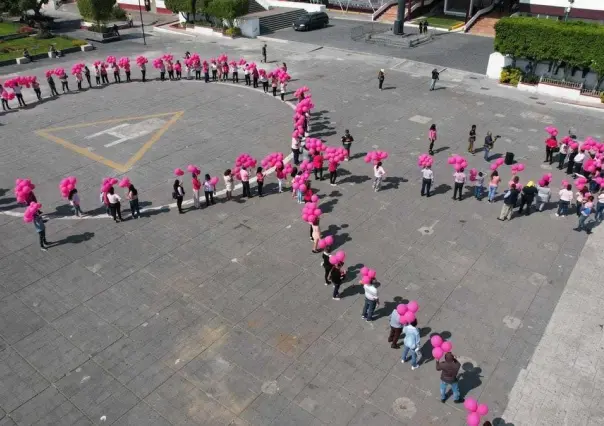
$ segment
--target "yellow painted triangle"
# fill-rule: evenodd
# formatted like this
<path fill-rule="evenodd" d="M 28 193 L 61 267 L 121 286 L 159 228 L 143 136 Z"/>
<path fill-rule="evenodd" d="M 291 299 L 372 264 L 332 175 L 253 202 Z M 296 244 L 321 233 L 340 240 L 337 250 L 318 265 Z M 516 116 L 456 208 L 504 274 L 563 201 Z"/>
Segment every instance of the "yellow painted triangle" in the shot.
<path fill-rule="evenodd" d="M 163 113 L 141 116 L 124 117 L 120 118 L 100 121 L 82 123 L 68 126 L 54 127 L 39 130 L 35 132 L 37 135 L 54 142 L 72 151 L 103 164 L 120 172 L 124 173 L 130 169 L 135 163 L 141 159 L 144 155 L 162 136 L 172 125 L 182 117 L 184 111 Z M 146 141 L 140 149 L 124 164 L 117 163 L 57 136 L 53 133 L 69 129 L 75 129 L 105 124 L 112 124 L 129 121 L 142 120 L 167 116 L 171 117 L 161 128 L 152 133 L 150 139 Z"/>

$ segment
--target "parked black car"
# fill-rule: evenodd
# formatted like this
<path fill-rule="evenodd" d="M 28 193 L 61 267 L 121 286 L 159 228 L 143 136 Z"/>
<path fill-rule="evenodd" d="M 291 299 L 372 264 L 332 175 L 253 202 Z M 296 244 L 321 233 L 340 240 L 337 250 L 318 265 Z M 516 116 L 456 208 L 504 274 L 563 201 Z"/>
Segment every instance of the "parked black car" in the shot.
<path fill-rule="evenodd" d="M 329 24 L 329 19 L 328 15 L 324 12 L 315 12 L 311 13 L 305 14 L 297 18 L 293 25 L 294 30 L 307 31 L 316 28 L 323 28 Z"/>

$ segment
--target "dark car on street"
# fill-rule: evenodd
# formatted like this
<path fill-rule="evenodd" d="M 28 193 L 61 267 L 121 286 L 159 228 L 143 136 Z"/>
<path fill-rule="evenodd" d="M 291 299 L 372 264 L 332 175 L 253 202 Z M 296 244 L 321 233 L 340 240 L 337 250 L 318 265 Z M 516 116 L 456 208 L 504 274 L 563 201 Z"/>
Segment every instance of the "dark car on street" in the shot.
<path fill-rule="evenodd" d="M 329 19 L 328 15 L 324 12 L 311 12 L 313 13 L 304 14 L 297 18 L 293 25 L 294 30 L 299 31 L 306 31 L 317 28 L 323 28 L 329 24 Z"/>

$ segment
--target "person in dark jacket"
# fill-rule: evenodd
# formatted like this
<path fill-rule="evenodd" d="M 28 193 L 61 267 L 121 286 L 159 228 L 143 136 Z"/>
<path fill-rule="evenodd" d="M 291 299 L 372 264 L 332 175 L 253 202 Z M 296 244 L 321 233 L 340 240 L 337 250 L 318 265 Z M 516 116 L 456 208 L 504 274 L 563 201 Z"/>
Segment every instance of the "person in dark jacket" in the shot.
<path fill-rule="evenodd" d="M 326 286 L 331 284 L 330 279 L 330 274 L 332 267 L 331 263 L 329 261 L 331 253 L 331 247 L 326 245 L 322 254 L 322 265 L 324 269 L 324 276 L 325 284 Z"/>
<path fill-rule="evenodd" d="M 436 370 L 441 372 L 440 381 L 441 379 L 440 389 L 441 401 L 443 404 L 446 400 L 447 386 L 451 386 L 453 393 L 455 403 L 459 403 L 463 402 L 460 395 L 458 380 L 457 376 L 461 365 L 451 352 L 447 352 L 444 357 L 444 361 L 436 360 Z"/>
<path fill-rule="evenodd" d="M 526 186 L 523 187 L 521 196 L 520 207 L 518 211 L 519 214 L 522 214 L 524 206 L 526 205 L 526 215 L 530 215 L 531 211 L 532 204 L 538 192 L 538 190 L 535 186 L 533 181 L 529 181 Z"/>
<path fill-rule="evenodd" d="M 340 300 L 339 289 L 343 281 L 345 275 L 345 271 L 341 268 L 343 268 L 343 263 L 341 262 L 333 266 L 330 270 L 330 281 L 334 286 L 332 298 L 334 300 Z"/>
<path fill-rule="evenodd" d="M 435 68 L 432 70 L 431 77 L 430 91 L 433 91 L 435 88 L 436 81 L 439 80 L 439 73 L 437 69 Z M 427 31 L 427 28 L 425 27 L 424 31 Z"/>
<path fill-rule="evenodd" d="M 517 202 L 518 198 L 519 192 L 516 188 L 516 184 L 512 184 L 509 190 L 505 192 L 504 199 L 504 204 L 502 207 L 500 215 L 497 220 L 503 221 L 507 219 L 510 221 L 513 213 L 513 210 Z"/>

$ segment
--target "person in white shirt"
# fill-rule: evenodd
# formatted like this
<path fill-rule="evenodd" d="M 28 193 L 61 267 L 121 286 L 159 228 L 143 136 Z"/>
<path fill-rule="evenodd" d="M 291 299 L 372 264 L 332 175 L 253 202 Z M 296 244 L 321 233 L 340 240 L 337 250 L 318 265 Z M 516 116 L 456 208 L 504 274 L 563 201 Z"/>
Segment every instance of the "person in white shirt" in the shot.
<path fill-rule="evenodd" d="M 560 198 L 557 212 L 555 216 L 561 216 L 559 215 L 567 216 L 569 207 L 573 199 L 572 185 L 568 184 L 566 188 L 561 189 L 559 192 L 559 198 Z"/>
<path fill-rule="evenodd" d="M 25 107 L 26 105 L 23 98 L 21 86 L 17 84 L 13 87 L 13 90 L 17 99 L 18 99 L 19 105 L 21 107 Z"/>
<path fill-rule="evenodd" d="M 120 205 L 121 198 L 115 192 L 113 187 L 110 188 L 107 194 L 107 197 L 111 214 L 115 222 L 118 223 L 123 220 L 121 216 L 121 203 Z"/>
<path fill-rule="evenodd" d="M 581 174 L 582 172 L 583 163 L 586 157 L 585 152 L 583 149 L 574 157 L 574 173 Z"/>
<path fill-rule="evenodd" d="M 210 175 L 206 173 L 205 178 L 204 183 L 203 183 L 205 199 L 206 199 L 206 207 L 209 207 L 210 204 L 215 204 L 214 198 L 213 198 L 215 191 L 215 186 L 212 184 Z"/>
<path fill-rule="evenodd" d="M 434 174 L 430 166 L 425 166 L 421 171 L 422 175 L 422 179 L 421 196 L 427 195 L 425 196 L 429 197 L 430 195 L 430 188 L 433 183 L 434 179 Z"/>
<path fill-rule="evenodd" d="M 212 61 L 211 63 L 212 81 L 216 81 L 217 79 L 217 65 L 215 61 Z"/>
<path fill-rule="evenodd" d="M 251 84 L 250 70 L 248 65 L 244 65 L 244 77 L 246 86 L 250 86 Z"/>
<path fill-rule="evenodd" d="M 240 177 L 242 182 L 242 186 L 243 192 L 242 196 L 245 197 L 251 198 L 251 193 L 249 181 L 249 173 L 246 168 L 242 168 L 240 171 Z"/>
<path fill-rule="evenodd" d="M 383 167 L 381 162 L 378 162 L 374 167 L 374 177 L 373 188 L 376 193 L 380 188 L 383 178 L 383 177 L 386 173 Z"/>
<path fill-rule="evenodd" d="M 562 141 L 559 148 L 558 159 L 558 169 L 561 170 L 564 168 L 564 164 L 568 151 L 569 148 L 567 143 L 563 141 Z"/>
<path fill-rule="evenodd" d="M 453 200 L 458 199 L 460 202 L 462 199 L 463 185 L 464 185 L 466 178 L 466 176 L 464 172 L 464 168 L 459 168 L 461 169 L 453 174 L 454 180 L 454 189 Z M 458 196 L 457 198 L 457 194 L 459 194 Z"/>
<path fill-rule="evenodd" d="M 280 84 L 280 90 L 281 100 L 284 101 L 285 101 L 285 96 L 287 83 L 284 81 L 283 80 Z"/>
<path fill-rule="evenodd" d="M 378 290 L 375 285 L 377 282 L 374 277 L 369 285 L 364 285 L 365 296 L 365 300 L 362 312 L 362 318 L 369 322 L 373 320 L 374 311 L 377 305 L 379 305 L 379 299 Z"/>
<path fill-rule="evenodd" d="M 295 136 L 292 136 L 292 142 L 291 146 L 293 157 L 293 162 L 295 166 L 299 165 L 300 143 L 300 138 Z"/>
<path fill-rule="evenodd" d="M 234 63 L 231 67 L 232 78 L 232 82 L 234 83 L 238 83 L 239 82 L 238 77 L 238 66 L 235 64 Z"/>
<path fill-rule="evenodd" d="M 598 194 L 597 199 L 597 203 L 596 210 L 595 219 L 597 222 L 601 222 L 604 216 L 604 188 L 601 188 Z"/>

